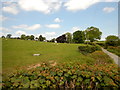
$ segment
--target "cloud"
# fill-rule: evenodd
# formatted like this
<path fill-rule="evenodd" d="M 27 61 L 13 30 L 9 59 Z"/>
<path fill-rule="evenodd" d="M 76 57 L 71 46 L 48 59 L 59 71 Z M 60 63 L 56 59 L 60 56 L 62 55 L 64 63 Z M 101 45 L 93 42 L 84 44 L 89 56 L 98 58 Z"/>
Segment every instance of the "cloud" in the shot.
<path fill-rule="evenodd" d="M 10 32 L 11 30 L 7 28 L 3 27 L 0 27 L 0 31 L 5 32 Z"/>
<path fill-rule="evenodd" d="M 15 15 L 19 13 L 19 11 L 15 5 L 13 4 L 11 4 L 11 5 L 3 7 L 2 10 L 5 12 L 10 13 Z"/>
<path fill-rule="evenodd" d="M 71 11 L 75 11 L 84 10 L 95 4 L 99 2 L 117 2 L 120 0 L 69 0 L 63 5 L 65 6 L 67 10 Z"/>
<path fill-rule="evenodd" d="M 41 28 L 41 25 L 40 24 L 37 24 L 33 25 L 25 29 L 31 30 L 35 30 Z"/>
<path fill-rule="evenodd" d="M 49 39 L 55 38 L 56 34 L 56 32 L 46 32 L 42 34 L 45 38 L 46 36 L 46 39 L 51 40 Z"/>
<path fill-rule="evenodd" d="M 18 29 L 31 30 L 35 30 L 41 28 L 41 25 L 39 24 L 35 24 L 31 26 L 25 25 L 27 24 L 23 24 L 21 25 L 16 26 L 12 26 L 12 28 L 17 29 Z"/>
<path fill-rule="evenodd" d="M 119 2 L 119 0 L 103 0 L 101 1 L 110 2 Z"/>
<path fill-rule="evenodd" d="M 28 27 L 28 25 L 22 24 L 23 25 L 13 26 L 12 27 L 12 28 L 17 29 L 24 29 Z"/>
<path fill-rule="evenodd" d="M 50 39 L 56 38 L 56 34 L 57 36 L 56 32 L 44 32 L 46 33 L 36 34 L 35 37 L 39 37 L 41 35 L 47 39 L 48 40 L 52 40 Z"/>
<path fill-rule="evenodd" d="M 73 27 L 72 28 L 72 33 L 76 31 L 80 30 L 80 27 L 75 27 L 77 26 Z"/>
<path fill-rule="evenodd" d="M 59 18 L 55 18 L 54 21 L 55 22 L 61 22 L 63 21 Z"/>
<path fill-rule="evenodd" d="M 43 35 L 48 36 L 53 36 L 57 34 L 54 32 L 47 32 Z"/>
<path fill-rule="evenodd" d="M 26 36 L 26 32 L 24 31 L 18 30 L 20 31 L 16 31 L 15 33 L 16 35 L 20 35 L 25 34 Z"/>
<path fill-rule="evenodd" d="M 61 6 L 61 0 L 50 0 L 52 1 L 46 0 L 19 0 L 19 2 L 18 3 L 21 8 L 26 11 L 37 11 L 47 14 L 52 12 L 55 11 L 59 10 Z"/>
<path fill-rule="evenodd" d="M 60 25 L 58 24 L 51 24 L 47 25 L 44 25 L 48 28 L 52 28 L 55 29 L 60 28 Z"/>
<path fill-rule="evenodd" d="M 67 1 L 64 5 L 65 6 L 67 10 L 72 11 L 84 10 L 93 5 L 100 1 L 101 0 L 71 0 Z"/>
<path fill-rule="evenodd" d="M 107 7 L 103 8 L 103 11 L 107 13 L 109 13 L 115 10 L 115 8 L 111 7 Z"/>
<path fill-rule="evenodd" d="M 6 35 L 2 32 L 0 32 L 0 37 L 4 35 Z"/>
<path fill-rule="evenodd" d="M 9 18 L 2 15 L 0 15 L 0 21 L 4 21 L 9 19 Z"/>
<path fill-rule="evenodd" d="M 64 30 L 66 31 L 61 34 L 64 34 L 68 32 L 71 33 L 72 34 L 76 31 L 80 30 L 80 27 L 76 26 L 72 27 L 69 31 L 68 30 Z"/>

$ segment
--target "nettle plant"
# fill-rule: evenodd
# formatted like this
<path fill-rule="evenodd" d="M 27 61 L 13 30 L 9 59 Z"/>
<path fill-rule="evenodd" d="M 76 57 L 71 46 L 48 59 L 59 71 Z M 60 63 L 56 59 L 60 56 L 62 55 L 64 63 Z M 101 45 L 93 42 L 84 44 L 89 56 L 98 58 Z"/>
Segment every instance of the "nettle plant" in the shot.
<path fill-rule="evenodd" d="M 78 63 L 75 64 L 71 63 L 67 63 L 59 64 L 53 67 L 54 66 L 48 66 L 48 65 L 44 63 L 39 66 L 39 67 L 28 70 L 22 70 L 17 71 L 14 73 L 9 75 L 3 76 L 2 87 L 3 88 L 44 88 L 48 89 L 53 88 L 59 89 L 60 88 L 83 88 L 81 89 L 91 88 L 93 89 L 106 87 L 111 88 L 119 88 L 120 86 L 120 75 L 118 71 L 118 67 L 117 66 L 113 64 L 95 65 L 90 65 L 82 64 L 82 65 Z"/>

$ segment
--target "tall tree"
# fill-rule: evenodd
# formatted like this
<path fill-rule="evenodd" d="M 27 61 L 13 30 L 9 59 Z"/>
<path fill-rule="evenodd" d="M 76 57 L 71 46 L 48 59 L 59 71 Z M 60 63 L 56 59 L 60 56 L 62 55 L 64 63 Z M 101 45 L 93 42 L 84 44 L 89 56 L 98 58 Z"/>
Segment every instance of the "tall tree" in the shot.
<path fill-rule="evenodd" d="M 68 32 L 64 35 L 66 35 L 66 39 L 67 43 L 71 43 L 72 41 L 72 34 Z"/>
<path fill-rule="evenodd" d="M 34 40 L 34 35 L 31 35 L 30 38 L 30 40 Z"/>
<path fill-rule="evenodd" d="M 7 34 L 6 38 L 11 38 L 12 34 Z"/>
<path fill-rule="evenodd" d="M 46 40 L 45 36 L 44 38 L 43 36 L 43 41 Z"/>
<path fill-rule="evenodd" d="M 5 38 L 5 36 L 0 37 L 3 38 Z"/>
<path fill-rule="evenodd" d="M 66 35 L 64 33 L 63 35 L 56 38 L 56 41 L 59 43 L 65 43 L 66 41 Z"/>
<path fill-rule="evenodd" d="M 46 38 L 41 35 L 40 35 L 38 39 L 40 41 L 44 41 Z"/>
<path fill-rule="evenodd" d="M 22 34 L 21 37 L 22 40 L 25 40 L 26 39 L 26 35 L 24 34 Z"/>
<path fill-rule="evenodd" d="M 30 39 L 30 36 L 28 34 L 25 39 L 28 40 Z"/>
<path fill-rule="evenodd" d="M 100 40 L 101 38 L 102 32 L 99 30 L 100 29 L 92 26 L 90 27 L 88 27 L 85 31 L 86 40 L 90 40 L 90 42 L 92 42 L 98 39 Z"/>
<path fill-rule="evenodd" d="M 85 39 L 85 36 L 83 31 L 79 31 L 79 30 L 73 33 L 73 42 L 78 43 L 84 43 Z"/>
<path fill-rule="evenodd" d="M 51 42 L 55 42 L 56 39 L 54 38 L 49 41 Z"/>

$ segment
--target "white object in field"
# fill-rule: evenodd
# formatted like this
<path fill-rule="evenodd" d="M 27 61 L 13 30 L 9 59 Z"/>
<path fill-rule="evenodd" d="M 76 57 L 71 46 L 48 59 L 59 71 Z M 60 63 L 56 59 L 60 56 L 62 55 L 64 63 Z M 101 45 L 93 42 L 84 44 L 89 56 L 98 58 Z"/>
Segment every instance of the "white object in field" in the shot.
<path fill-rule="evenodd" d="M 40 54 L 33 54 L 33 56 L 40 56 Z"/>
<path fill-rule="evenodd" d="M 54 42 L 57 43 L 57 41 Z"/>
<path fill-rule="evenodd" d="M 44 40 L 44 42 L 47 42 L 47 40 Z"/>

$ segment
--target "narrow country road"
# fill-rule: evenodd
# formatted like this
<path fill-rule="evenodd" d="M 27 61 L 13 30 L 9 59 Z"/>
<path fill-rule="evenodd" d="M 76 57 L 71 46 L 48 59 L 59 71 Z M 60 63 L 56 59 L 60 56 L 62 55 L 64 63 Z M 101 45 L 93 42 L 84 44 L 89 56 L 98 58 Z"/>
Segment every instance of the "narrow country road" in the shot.
<path fill-rule="evenodd" d="M 119 57 L 116 55 L 110 52 L 105 49 L 102 48 L 102 51 L 108 55 L 114 60 L 115 64 L 118 64 L 116 65 L 120 66 L 120 57 Z"/>

